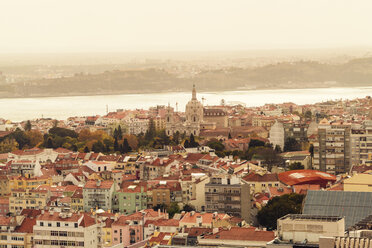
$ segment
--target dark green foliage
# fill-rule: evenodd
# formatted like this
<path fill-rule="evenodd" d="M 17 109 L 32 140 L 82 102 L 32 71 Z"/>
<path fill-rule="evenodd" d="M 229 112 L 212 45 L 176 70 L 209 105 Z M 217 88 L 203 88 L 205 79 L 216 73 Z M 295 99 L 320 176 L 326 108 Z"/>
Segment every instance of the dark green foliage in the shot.
<path fill-rule="evenodd" d="M 49 137 L 47 140 L 47 142 L 45 146 L 47 148 L 53 148 L 53 142 L 51 138 Z"/>
<path fill-rule="evenodd" d="M 293 151 L 300 151 L 301 149 L 301 144 L 299 144 L 295 138 L 289 137 L 285 140 L 284 148 L 284 152 Z"/>
<path fill-rule="evenodd" d="M 207 144 L 207 146 L 215 150 L 216 151 L 224 151 L 225 147 L 222 143 L 223 142 L 216 140 L 218 139 L 211 139 Z"/>
<path fill-rule="evenodd" d="M 122 130 L 120 125 L 119 124 L 117 132 L 117 136 L 118 140 L 120 140 L 124 137 L 123 136 Z"/>
<path fill-rule="evenodd" d="M 278 145 L 276 145 L 274 150 L 276 151 L 274 152 L 281 153 L 282 153 L 281 147 Z"/>
<path fill-rule="evenodd" d="M 85 147 L 84 149 L 84 153 L 89 153 L 90 152 L 88 147 Z"/>
<path fill-rule="evenodd" d="M 265 142 L 264 142 L 260 140 L 255 139 L 251 139 L 249 143 L 249 147 L 260 147 L 265 146 Z"/>
<path fill-rule="evenodd" d="M 195 140 L 195 138 L 193 134 L 190 134 L 190 138 L 189 143 L 190 147 L 198 147 L 199 145 Z"/>
<path fill-rule="evenodd" d="M 311 119 L 312 117 L 312 113 L 309 109 L 308 111 L 306 111 L 304 115 L 306 117 L 304 118 Z"/>
<path fill-rule="evenodd" d="M 149 123 L 149 127 L 145 134 L 145 141 L 149 143 L 150 142 L 153 140 L 156 134 L 155 124 L 154 123 L 153 119 L 150 119 Z"/>
<path fill-rule="evenodd" d="M 30 140 L 24 132 L 18 128 L 10 135 L 10 137 L 15 139 L 19 146 L 19 147 L 17 148 L 22 149 L 30 143 Z"/>
<path fill-rule="evenodd" d="M 123 146 L 122 151 L 123 153 L 127 153 L 132 151 L 132 149 L 129 145 L 128 140 L 125 138 L 123 142 L 122 148 Z"/>
<path fill-rule="evenodd" d="M 186 212 L 188 212 L 195 211 L 195 207 L 189 204 L 186 204 L 184 205 L 182 210 Z"/>
<path fill-rule="evenodd" d="M 179 144 L 180 140 L 180 136 L 181 136 L 179 132 L 180 131 L 176 131 L 173 136 L 173 141 L 176 145 Z"/>
<path fill-rule="evenodd" d="M 314 154 L 314 145 L 312 144 L 310 144 L 309 151 L 312 158 L 313 158 Z"/>
<path fill-rule="evenodd" d="M 54 127 L 49 130 L 49 134 L 62 137 L 67 137 L 77 138 L 78 136 L 78 135 L 75 131 L 64 128 L 56 127 Z"/>
<path fill-rule="evenodd" d="M 25 125 L 24 131 L 25 130 L 26 131 L 30 131 L 32 127 L 30 120 L 28 120 Z"/>
<path fill-rule="evenodd" d="M 162 211 L 166 210 L 167 208 L 168 207 L 164 204 L 159 204 L 155 206 L 154 205 L 153 210 L 158 211 L 160 209 Z"/>
<path fill-rule="evenodd" d="M 104 152 L 105 151 L 105 147 L 103 143 L 100 141 L 95 142 L 92 146 L 92 151 L 96 153 Z"/>
<path fill-rule="evenodd" d="M 300 170 L 304 169 L 304 167 L 300 162 L 297 162 L 290 164 L 288 168 L 288 170 Z"/>
<path fill-rule="evenodd" d="M 117 138 L 115 136 L 114 145 L 114 151 L 116 151 L 114 152 L 119 151 L 119 146 Z"/>
<path fill-rule="evenodd" d="M 176 213 L 180 213 L 180 209 L 177 203 L 176 202 L 172 202 L 168 208 L 167 209 L 168 215 L 169 213 L 169 218 L 173 218 L 173 217 Z"/>
<path fill-rule="evenodd" d="M 303 198 L 304 200 L 304 195 L 293 193 L 291 194 L 286 194 L 279 197 L 275 197 L 269 200 L 266 206 L 265 206 L 259 211 L 257 215 L 257 219 L 260 225 L 265 227 L 271 230 L 275 230 L 277 227 L 277 219 L 288 214 L 299 214 L 301 213 Z"/>

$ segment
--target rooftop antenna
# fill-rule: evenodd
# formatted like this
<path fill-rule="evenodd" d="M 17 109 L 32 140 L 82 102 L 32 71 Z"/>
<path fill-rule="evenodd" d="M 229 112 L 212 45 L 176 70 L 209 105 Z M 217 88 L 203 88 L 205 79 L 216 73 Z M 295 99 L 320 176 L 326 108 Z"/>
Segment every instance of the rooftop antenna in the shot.
<path fill-rule="evenodd" d="M 176 102 L 176 112 L 178 112 L 178 102 Z"/>
<path fill-rule="evenodd" d="M 203 95 L 202 99 L 202 103 L 204 106 L 204 101 L 206 100 Z"/>
<path fill-rule="evenodd" d="M 106 114 L 108 114 L 108 105 L 106 103 Z"/>

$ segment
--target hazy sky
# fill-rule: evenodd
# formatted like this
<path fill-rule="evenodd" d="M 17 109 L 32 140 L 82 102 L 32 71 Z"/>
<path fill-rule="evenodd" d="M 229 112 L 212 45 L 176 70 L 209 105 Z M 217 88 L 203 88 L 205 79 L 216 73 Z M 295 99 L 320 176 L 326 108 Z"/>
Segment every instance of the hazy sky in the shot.
<path fill-rule="evenodd" d="M 372 46 L 372 1 L 344 0 L 234 0 L 147 0 L 21 0 L 0 0 L 0 52 L 103 52 L 126 51 L 224 50 L 288 48 L 316 48 L 364 46 Z"/>

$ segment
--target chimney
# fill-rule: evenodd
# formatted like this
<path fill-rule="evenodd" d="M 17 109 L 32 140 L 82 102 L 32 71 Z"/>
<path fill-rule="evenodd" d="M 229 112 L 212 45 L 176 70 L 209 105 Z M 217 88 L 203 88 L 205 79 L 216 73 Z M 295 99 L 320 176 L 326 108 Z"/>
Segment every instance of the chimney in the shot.
<path fill-rule="evenodd" d="M 196 223 L 199 228 L 202 224 L 202 216 L 200 215 L 196 217 Z"/>

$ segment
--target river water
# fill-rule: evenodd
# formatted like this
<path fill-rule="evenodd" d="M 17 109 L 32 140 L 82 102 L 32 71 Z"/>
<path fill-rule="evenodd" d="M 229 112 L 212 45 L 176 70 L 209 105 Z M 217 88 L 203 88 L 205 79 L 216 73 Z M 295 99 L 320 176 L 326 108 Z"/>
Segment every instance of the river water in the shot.
<path fill-rule="evenodd" d="M 180 111 L 184 111 L 185 105 L 191 98 L 191 91 L 189 92 L 165 93 L 141 94 L 106 95 L 92 96 L 45 97 L 41 98 L 14 98 L 0 99 L 0 118 L 8 119 L 14 121 L 19 121 L 44 117 L 56 118 L 61 120 L 73 116 L 101 115 L 106 113 L 106 105 L 109 111 L 114 111 L 117 109 L 131 109 L 142 108 L 147 109 L 152 106 L 169 104 L 176 108 L 176 102 Z M 264 90 L 236 91 L 197 93 L 198 100 L 204 99 L 204 105 L 218 105 L 223 98 L 226 103 L 233 102 L 239 102 L 243 103 L 247 106 L 260 106 L 269 103 L 274 103 L 293 102 L 297 104 L 310 104 L 327 100 L 360 98 L 372 95 L 372 87 L 357 87 L 353 88 L 332 88 L 298 89 Z"/>

